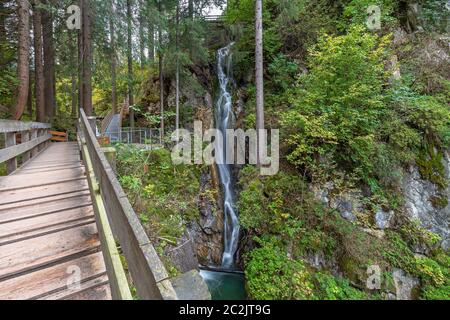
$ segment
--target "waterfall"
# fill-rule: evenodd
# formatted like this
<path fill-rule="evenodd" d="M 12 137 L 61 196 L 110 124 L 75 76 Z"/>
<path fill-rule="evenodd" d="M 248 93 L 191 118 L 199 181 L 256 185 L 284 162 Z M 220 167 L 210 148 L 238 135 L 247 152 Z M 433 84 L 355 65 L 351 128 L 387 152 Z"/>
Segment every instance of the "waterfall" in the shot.
<path fill-rule="evenodd" d="M 216 156 L 220 159 L 222 164 L 218 164 L 218 169 L 223 190 L 224 200 L 224 251 L 222 261 L 222 267 L 228 269 L 234 268 L 234 256 L 237 250 L 240 227 L 239 228 L 238 213 L 235 204 L 234 188 L 231 175 L 231 166 L 226 164 L 226 130 L 230 128 L 230 121 L 232 118 L 232 97 L 229 91 L 229 86 L 232 80 L 232 58 L 231 49 L 234 43 L 231 44 L 219 50 L 217 54 L 217 70 L 220 89 L 220 93 L 216 103 L 216 121 L 218 128 L 224 135 L 224 139 L 223 150 L 216 150 Z"/>

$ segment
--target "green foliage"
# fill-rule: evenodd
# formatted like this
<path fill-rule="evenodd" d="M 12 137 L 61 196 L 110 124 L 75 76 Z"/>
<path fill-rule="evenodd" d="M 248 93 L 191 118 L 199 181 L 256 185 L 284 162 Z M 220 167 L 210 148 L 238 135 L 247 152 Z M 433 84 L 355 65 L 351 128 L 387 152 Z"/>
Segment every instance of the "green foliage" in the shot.
<path fill-rule="evenodd" d="M 429 300 L 450 300 L 450 259 L 449 255 L 443 252 L 439 252 L 435 255 L 433 260 L 426 258 L 419 260 L 419 267 L 424 275 L 422 278 L 426 281 L 423 288 L 421 298 Z"/>
<path fill-rule="evenodd" d="M 247 262 L 246 267 L 246 274 L 248 290 L 252 298 L 260 300 L 292 299 L 301 300 L 314 300 L 318 299 L 323 300 L 357 300 L 368 299 L 367 295 L 363 292 L 350 286 L 348 281 L 340 278 L 336 278 L 329 274 L 324 272 L 318 272 L 314 273 L 307 269 L 302 261 L 290 258 L 277 238 L 272 237 L 270 238 L 257 238 L 256 240 L 260 247 L 250 252 L 246 257 Z"/>
<path fill-rule="evenodd" d="M 392 266 L 405 270 L 410 274 L 420 279 L 422 284 L 421 293 L 421 298 L 424 299 L 436 300 L 449 299 L 450 295 L 450 258 L 448 254 L 439 249 L 434 251 L 430 257 L 416 257 L 407 244 L 398 233 L 391 231 L 388 233 L 389 245 L 383 253 Z M 433 245 L 440 241 L 439 237 L 423 230 L 416 226 L 417 230 L 409 233 L 418 233 L 423 237 L 422 242 L 429 245 Z M 401 232 L 405 235 L 405 229 Z"/>
<path fill-rule="evenodd" d="M 292 300 L 290 299 L 303 300 L 313 298 L 313 285 L 311 276 L 301 261 L 297 261 L 289 258 L 286 253 L 279 244 L 276 238 L 270 238 L 266 239 L 257 239 L 261 247 L 250 252 L 247 257 L 248 262 L 245 268 L 248 290 L 252 298 L 259 300 Z"/>
<path fill-rule="evenodd" d="M 298 84 L 294 89 L 284 92 L 291 106 L 290 110 L 281 114 L 281 123 L 286 129 L 285 141 L 290 151 L 287 159 L 293 164 L 307 172 L 311 179 L 318 181 L 326 181 L 333 172 L 333 168 L 338 166 L 367 184 L 375 179 L 381 182 L 382 187 L 393 187 L 399 184 L 400 176 L 394 168 L 415 163 L 418 148 L 431 144 L 439 150 L 449 145 L 450 123 L 450 108 L 438 99 L 431 96 L 425 96 L 415 93 L 404 83 L 394 83 L 389 90 L 385 90 L 386 82 L 386 74 L 385 69 L 387 37 L 380 38 L 366 32 L 360 27 L 352 27 L 347 34 L 340 36 L 324 36 L 310 52 L 309 74 L 299 76 Z M 441 162 L 442 154 L 434 155 L 428 149 L 429 155 L 419 157 L 418 162 L 425 177 L 445 189 L 445 184 Z"/>
<path fill-rule="evenodd" d="M 420 221 L 414 220 L 412 221 L 408 220 L 400 227 L 399 233 L 404 240 L 411 246 L 416 246 L 421 244 L 427 246 L 430 250 L 436 247 L 442 239 L 439 235 L 427 230 L 422 227 Z"/>
<path fill-rule="evenodd" d="M 118 145 L 117 161 L 119 178 L 132 204 L 149 234 L 155 240 L 159 240 L 176 244 L 177 239 L 185 232 L 185 223 L 196 218 L 198 214 L 197 201 L 199 187 L 199 169 L 195 166 L 176 166 L 172 164 L 170 151 L 164 149 L 149 151 L 126 145 Z"/>
<path fill-rule="evenodd" d="M 320 224 L 319 219 L 322 219 L 323 209 L 320 205 L 316 204 L 306 185 L 302 180 L 295 176 L 284 173 L 272 177 L 260 178 L 255 168 L 247 167 L 241 173 L 240 183 L 243 187 L 238 204 L 240 213 L 240 223 L 242 227 L 259 235 L 270 234 L 277 234 L 287 242 L 296 240 L 296 250 L 299 255 L 307 250 L 331 252 L 334 246 L 334 240 L 326 235 L 325 231 Z"/>
<path fill-rule="evenodd" d="M 269 65 L 268 70 L 272 77 L 274 84 L 279 88 L 275 88 L 281 90 L 286 90 L 291 87 L 292 84 L 293 83 L 298 72 L 298 65 L 292 61 L 291 61 L 283 54 L 279 54 L 274 58 L 273 62 Z"/>
<path fill-rule="evenodd" d="M 303 181 L 299 177 L 282 172 L 275 177 L 259 177 L 257 171 L 253 168 L 247 167 L 241 172 L 240 183 L 242 188 L 239 206 L 241 224 L 248 234 L 260 237 L 266 237 L 272 235 L 276 237 L 278 246 L 286 251 L 288 247 L 291 258 L 299 261 L 307 255 L 317 253 L 324 253 L 327 258 L 333 258 L 337 260 L 346 277 L 356 282 L 364 281 L 367 266 L 372 265 L 374 261 L 383 267 L 388 266 L 379 250 L 383 245 L 382 241 L 369 236 L 351 223 L 341 218 L 338 213 L 326 209 L 317 203 Z M 340 288 L 345 287 L 345 282 L 337 282 Z M 345 291 L 336 294 L 342 298 L 346 293 Z M 348 298 L 352 299 L 357 297 L 353 296 Z M 259 277 L 258 273 L 253 277 Z"/>
<path fill-rule="evenodd" d="M 445 33 L 449 31 L 449 27 L 448 23 L 450 18 L 450 11 L 447 6 L 448 6 L 448 1 L 444 0 L 430 0 L 426 1 L 422 1 L 421 19 L 423 20 L 423 25 L 426 31 Z"/>
<path fill-rule="evenodd" d="M 382 26 L 391 25 L 395 22 L 393 15 L 396 5 L 396 1 L 390 0 L 350 0 L 345 6 L 343 14 L 343 18 L 345 19 L 340 26 L 341 29 L 345 29 L 345 27 L 352 23 L 360 24 L 365 25 L 369 17 L 368 8 L 374 5 L 380 7 L 381 21 Z"/>
<path fill-rule="evenodd" d="M 314 274 L 315 283 L 319 293 L 317 297 L 320 300 L 365 300 L 369 297 L 363 292 L 350 286 L 348 280 L 340 278 L 333 277 L 332 275 L 320 272 Z"/>
<path fill-rule="evenodd" d="M 417 164 L 419 167 L 419 171 L 423 179 L 430 181 L 437 185 L 441 190 L 446 188 L 448 185 L 445 175 L 445 168 L 443 163 L 444 157 L 442 151 L 437 151 L 434 146 L 429 146 L 426 150 L 422 150 L 419 154 L 417 160 Z"/>
<path fill-rule="evenodd" d="M 385 103 L 381 93 L 385 80 L 385 74 L 383 60 L 387 38 L 379 39 L 375 36 L 367 33 L 360 27 L 353 27 L 346 35 L 337 37 L 325 36 L 320 39 L 318 44 L 310 53 L 310 74 L 300 77 L 298 86 L 293 90 L 290 100 L 293 109 L 282 116 L 282 124 L 286 126 L 288 131 L 287 143 L 292 149 L 288 159 L 294 164 L 305 168 L 313 176 L 320 175 L 320 162 L 326 154 L 341 165 L 349 167 L 362 178 L 367 180 L 373 170 L 372 159 L 376 157 L 376 130 L 380 121 L 380 117 L 385 108 Z"/>
<path fill-rule="evenodd" d="M 398 233 L 391 231 L 387 232 L 387 237 L 389 241 L 389 246 L 384 250 L 382 254 L 387 260 L 391 266 L 402 269 L 411 274 L 417 274 L 416 262 L 414 254 L 411 250 L 406 242 L 402 238 Z"/>
<path fill-rule="evenodd" d="M 446 279 L 440 265 L 435 261 L 429 258 L 423 257 L 425 258 L 416 258 L 416 264 L 417 270 L 421 277 L 421 279 L 427 283 L 437 286 L 442 286 L 446 281 Z"/>

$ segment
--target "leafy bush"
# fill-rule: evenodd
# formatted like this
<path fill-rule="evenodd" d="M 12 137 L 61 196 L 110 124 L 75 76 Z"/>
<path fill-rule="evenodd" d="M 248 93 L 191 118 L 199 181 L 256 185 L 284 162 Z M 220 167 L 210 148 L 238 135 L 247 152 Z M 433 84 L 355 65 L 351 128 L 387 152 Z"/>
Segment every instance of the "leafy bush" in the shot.
<path fill-rule="evenodd" d="M 392 25 L 395 21 L 393 15 L 396 5 L 396 1 L 390 0 L 349 0 L 344 9 L 343 16 L 346 20 L 340 27 L 344 28 L 350 24 L 355 23 L 365 25 L 369 17 L 368 8 L 374 4 L 380 8 L 381 20 L 380 20 L 382 27 L 386 27 L 386 25 Z"/>
<path fill-rule="evenodd" d="M 120 181 L 135 210 L 139 215 L 150 237 L 154 240 L 170 241 L 173 245 L 184 232 L 186 222 L 195 219 L 198 215 L 197 199 L 200 188 L 199 183 L 199 168 L 195 166 L 188 166 L 182 165 L 176 166 L 172 164 L 170 151 L 164 149 L 148 151 L 127 145 L 118 145 L 117 165 Z"/>
<path fill-rule="evenodd" d="M 266 239 L 257 239 L 261 247 L 250 252 L 247 257 L 246 271 L 246 275 L 248 290 L 252 298 L 259 300 L 289 300 L 293 299 L 300 300 L 311 299 L 313 296 L 313 289 L 312 278 L 301 261 L 297 261 L 289 258 L 286 253 L 279 244 L 277 239 L 273 237 Z"/>
<path fill-rule="evenodd" d="M 336 278 L 329 274 L 318 272 L 314 275 L 315 282 L 318 292 L 318 299 L 323 300 L 363 300 L 368 299 L 368 296 L 363 292 L 350 286 L 348 280 L 340 278 Z"/>
<path fill-rule="evenodd" d="M 367 33 L 360 27 L 352 27 L 348 34 L 334 37 L 326 35 L 322 37 L 317 45 L 310 52 L 310 74 L 300 77 L 298 86 L 293 90 L 290 99 L 293 109 L 282 116 L 282 124 L 286 126 L 288 134 L 287 143 L 292 148 L 288 159 L 295 165 L 305 167 L 311 176 L 320 175 L 319 163 L 324 160 L 324 155 L 330 155 L 333 160 L 345 167 L 350 167 L 366 180 L 373 170 L 372 159 L 376 157 L 375 149 L 376 130 L 380 122 L 380 117 L 385 109 L 385 102 L 382 95 L 382 89 L 385 82 L 385 75 L 383 59 L 388 38 L 379 39 L 375 36 Z"/>
<path fill-rule="evenodd" d="M 309 300 L 355 300 L 368 299 L 367 295 L 363 292 L 350 286 L 349 282 L 344 279 L 334 277 L 328 273 L 320 272 L 313 273 L 305 267 L 304 263 L 300 260 L 296 260 L 288 256 L 278 239 L 274 237 L 269 238 L 265 237 L 256 239 L 260 247 L 250 252 L 246 257 L 247 261 L 246 268 L 246 275 L 249 292 L 252 298 L 266 300 L 284 299 Z"/>

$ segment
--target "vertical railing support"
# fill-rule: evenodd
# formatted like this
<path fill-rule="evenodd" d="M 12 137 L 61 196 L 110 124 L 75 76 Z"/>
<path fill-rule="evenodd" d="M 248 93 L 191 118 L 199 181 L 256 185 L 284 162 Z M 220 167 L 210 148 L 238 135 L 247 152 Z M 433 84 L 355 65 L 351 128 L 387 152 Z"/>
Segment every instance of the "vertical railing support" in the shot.
<path fill-rule="evenodd" d="M 26 143 L 30 141 L 30 132 L 28 131 L 23 131 L 21 134 L 21 143 Z M 24 163 L 30 160 L 31 158 L 31 153 L 30 151 L 23 153 L 23 160 L 22 162 Z"/>
<path fill-rule="evenodd" d="M 113 171 L 117 174 L 116 154 L 117 153 L 115 148 L 113 147 L 104 147 L 106 148 L 102 148 L 102 150 L 105 155 L 105 156 Z"/>
<path fill-rule="evenodd" d="M 93 132 L 95 133 L 93 134 L 97 134 L 96 121 L 96 117 L 92 116 L 88 117 L 87 118 L 89 123 Z"/>
<path fill-rule="evenodd" d="M 10 132 L 12 133 L 6 133 L 5 136 L 5 144 L 6 148 L 11 147 L 16 145 L 16 133 L 14 132 Z M 13 159 L 9 160 L 6 162 L 7 172 L 8 175 L 15 171 L 17 168 L 17 159 L 15 156 Z"/>
<path fill-rule="evenodd" d="M 31 131 L 31 139 L 33 140 L 37 138 L 38 136 L 38 130 L 34 129 L 32 130 Z M 31 150 L 31 157 L 35 157 L 38 154 L 39 150 L 39 146 L 36 147 Z"/>

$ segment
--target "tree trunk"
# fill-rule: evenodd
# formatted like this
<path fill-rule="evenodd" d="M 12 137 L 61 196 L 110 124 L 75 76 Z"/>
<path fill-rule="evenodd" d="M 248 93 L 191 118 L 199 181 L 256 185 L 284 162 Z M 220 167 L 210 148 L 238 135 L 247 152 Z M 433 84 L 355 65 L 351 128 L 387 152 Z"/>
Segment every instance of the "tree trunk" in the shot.
<path fill-rule="evenodd" d="M 43 10 L 41 16 L 42 20 L 43 42 L 44 66 L 44 93 L 46 116 L 46 120 L 49 121 L 54 117 L 55 111 L 55 99 L 54 84 L 55 80 L 54 78 L 55 56 L 54 50 L 53 27 L 53 17 L 51 13 L 47 10 Z M 51 1 L 46 1 L 46 4 L 51 4 Z"/>
<path fill-rule="evenodd" d="M 112 90 L 111 94 L 112 104 L 112 109 L 115 115 L 118 113 L 117 102 L 117 95 L 116 72 L 116 56 L 115 39 L 114 16 L 115 16 L 114 1 L 115 0 L 111 0 L 111 4 L 110 21 L 109 19 L 110 27 L 110 43 L 111 57 L 110 55 L 111 63 L 111 79 L 112 85 L 111 83 Z"/>
<path fill-rule="evenodd" d="M 158 3 L 158 9 L 160 17 L 160 19 L 158 29 L 158 38 L 159 46 L 158 44 L 159 50 L 158 49 L 159 57 L 159 71 L 160 93 L 160 100 L 161 120 L 161 128 L 160 135 L 161 141 L 162 141 L 165 135 L 164 109 L 164 87 L 163 64 L 163 60 L 164 58 L 162 48 L 162 9 L 161 0 L 159 0 Z"/>
<path fill-rule="evenodd" d="M 33 83 L 32 78 L 32 72 L 29 68 L 29 81 L 28 90 L 27 107 L 27 111 L 30 119 L 32 119 L 33 115 L 33 101 L 32 87 Z"/>
<path fill-rule="evenodd" d="M 155 57 L 155 50 L 154 45 L 155 47 L 155 43 L 154 36 L 155 38 L 154 31 L 154 27 L 153 23 L 148 21 L 148 44 L 148 59 L 153 62 Z"/>
<path fill-rule="evenodd" d="M 72 106 L 71 115 L 73 118 L 77 117 L 77 108 L 78 104 L 77 93 L 77 77 L 76 73 L 73 73 L 71 76 L 71 98 Z"/>
<path fill-rule="evenodd" d="M 177 1 L 176 14 L 176 129 L 177 131 L 180 127 L 180 74 L 179 55 L 179 28 L 180 10 L 179 1 Z"/>
<path fill-rule="evenodd" d="M 29 52 L 30 46 L 29 31 L 30 33 L 29 14 L 30 7 L 28 0 L 18 0 L 18 56 L 17 75 L 19 80 L 19 84 L 17 90 L 17 95 L 16 104 L 14 110 L 14 119 L 19 120 L 22 116 L 28 99 L 29 83 Z"/>
<path fill-rule="evenodd" d="M 261 164 L 261 147 L 263 142 L 262 139 L 262 130 L 265 128 L 264 123 L 264 91 L 263 68 L 263 31 L 262 8 L 262 0 L 256 0 L 255 11 L 255 22 L 256 20 L 255 29 L 256 27 L 255 33 L 256 47 L 255 51 L 256 67 L 255 65 L 256 73 L 255 77 L 256 87 L 256 128 L 258 132 L 258 164 Z"/>
<path fill-rule="evenodd" d="M 83 52 L 84 56 L 83 63 L 83 107 L 87 116 L 92 116 L 93 112 L 92 97 L 92 57 L 91 34 L 91 17 L 90 0 L 83 0 Z"/>
<path fill-rule="evenodd" d="M 144 23 L 144 2 L 145 1 L 141 0 L 139 2 L 139 36 L 140 54 L 140 58 L 141 68 L 143 69 L 146 63 L 145 48 L 146 40 L 145 42 Z"/>
<path fill-rule="evenodd" d="M 195 0 L 189 0 L 188 3 L 188 14 L 190 19 L 193 20 L 194 18 L 194 5 L 193 1 Z"/>
<path fill-rule="evenodd" d="M 128 70 L 128 97 L 130 109 L 129 108 L 130 126 L 132 129 L 135 125 L 134 112 L 131 107 L 134 105 L 133 89 L 133 71 L 132 48 L 132 14 L 131 9 L 132 5 L 131 0 L 127 0 L 127 48 Z"/>
<path fill-rule="evenodd" d="M 84 26 L 83 17 L 81 20 L 81 30 L 78 30 L 78 108 L 79 110 L 83 108 L 83 72 L 84 66 L 83 68 L 84 54 L 83 33 Z M 79 0 L 79 5 L 81 12 L 85 11 L 83 9 L 83 1 L 85 0 Z"/>
<path fill-rule="evenodd" d="M 78 103 L 77 98 L 77 65 L 76 56 L 74 52 L 75 50 L 75 41 L 74 36 L 72 32 L 70 32 L 68 36 L 69 38 L 68 45 L 70 53 L 70 60 L 72 64 L 70 71 L 71 75 L 71 116 L 76 118 L 77 114 L 77 107 Z"/>
<path fill-rule="evenodd" d="M 41 17 L 41 10 L 37 6 L 41 4 L 39 0 L 35 0 L 34 3 L 33 13 L 34 35 L 34 49 L 35 53 L 34 57 L 35 61 L 35 88 L 36 110 L 36 122 L 44 122 L 46 117 L 45 97 L 44 88 L 44 76 L 43 53 L 42 24 Z"/>

